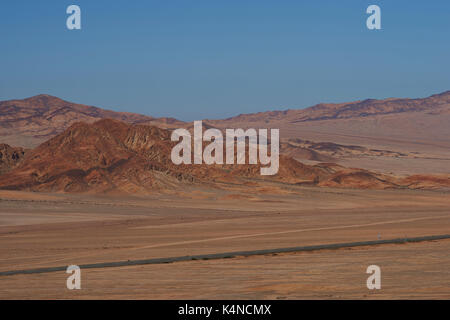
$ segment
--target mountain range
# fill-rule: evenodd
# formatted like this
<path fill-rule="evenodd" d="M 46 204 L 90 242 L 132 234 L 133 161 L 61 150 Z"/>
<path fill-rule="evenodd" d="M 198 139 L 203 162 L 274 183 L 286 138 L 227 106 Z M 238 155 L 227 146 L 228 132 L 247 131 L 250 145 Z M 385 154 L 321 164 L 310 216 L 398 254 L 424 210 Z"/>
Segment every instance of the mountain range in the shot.
<path fill-rule="evenodd" d="M 304 109 L 292 109 L 281 111 L 273 111 L 250 114 L 244 114 L 221 120 L 204 120 L 205 125 L 221 128 L 252 127 L 276 127 L 285 129 L 281 132 L 284 137 L 308 139 L 305 135 L 299 137 L 295 132 L 314 128 L 325 135 L 329 132 L 323 127 L 331 128 L 335 131 L 327 135 L 339 134 L 344 127 L 349 132 L 357 130 L 362 138 L 364 134 L 380 135 L 382 130 L 385 135 L 395 136 L 399 138 L 418 136 L 425 140 L 436 138 L 440 141 L 450 141 L 450 127 L 447 122 L 450 118 L 450 91 L 424 98 L 416 99 L 403 99 L 392 98 L 381 100 L 371 99 L 346 103 L 328 104 L 320 104 Z M 80 121 L 90 123 L 106 118 L 118 120 L 133 124 L 141 124 L 154 125 L 164 128 L 176 128 L 188 126 L 185 122 L 172 118 L 155 118 L 150 116 L 133 113 L 106 110 L 96 107 L 73 103 L 48 95 L 40 95 L 21 100 L 0 101 L 0 142 L 26 147 L 34 147 L 68 128 L 72 124 Z"/>
<path fill-rule="evenodd" d="M 131 113 L 116 112 L 85 105 L 72 103 L 47 95 L 41 95 L 26 99 L 0 102 L 0 161 L 0 189 L 63 192 L 113 192 L 136 193 L 162 192 L 183 188 L 187 185 L 220 188 L 227 184 L 239 185 L 277 183 L 288 185 L 313 185 L 325 187 L 343 187 L 381 189 L 392 188 L 445 188 L 450 186 L 450 172 L 439 168 L 439 163 L 450 164 L 450 139 L 444 133 L 449 131 L 450 109 L 450 91 L 422 99 L 402 99 L 368 100 L 337 104 L 321 104 L 305 109 L 267 112 L 239 116 L 222 120 L 204 120 L 204 127 L 231 128 L 280 128 L 282 137 L 279 173 L 272 177 L 260 177 L 259 166 L 241 165 L 174 165 L 170 159 L 170 152 L 175 143 L 170 140 L 171 129 L 182 127 L 192 131 L 192 124 L 172 118 L 157 118 Z M 411 167 L 409 171 L 395 171 L 396 166 Z M 373 170 L 374 163 L 381 166 L 381 170 Z M 394 131 L 397 135 L 389 135 L 389 130 Z M 422 167 L 422 162 L 433 166 Z M 413 139 L 419 133 L 420 140 Z M 420 128 L 431 128 L 427 132 Z M 318 139 L 327 137 L 326 142 Z"/>

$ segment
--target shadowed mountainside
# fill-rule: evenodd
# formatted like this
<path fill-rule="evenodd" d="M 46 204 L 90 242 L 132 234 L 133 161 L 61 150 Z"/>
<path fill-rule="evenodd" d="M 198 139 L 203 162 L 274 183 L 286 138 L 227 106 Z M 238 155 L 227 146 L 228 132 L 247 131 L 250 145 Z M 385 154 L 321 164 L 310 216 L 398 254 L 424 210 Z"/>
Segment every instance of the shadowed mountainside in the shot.
<path fill-rule="evenodd" d="M 6 144 L 0 144 L 0 175 L 6 173 L 10 171 L 15 167 L 24 159 L 26 151 L 25 149 L 18 147 L 12 147 Z"/>

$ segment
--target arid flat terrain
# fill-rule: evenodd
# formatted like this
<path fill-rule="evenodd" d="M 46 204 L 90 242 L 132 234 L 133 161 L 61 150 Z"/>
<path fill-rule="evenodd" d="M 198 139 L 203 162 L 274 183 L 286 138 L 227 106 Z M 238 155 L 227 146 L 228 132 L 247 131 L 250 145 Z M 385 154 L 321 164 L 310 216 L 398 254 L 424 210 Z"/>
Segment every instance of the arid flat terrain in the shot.
<path fill-rule="evenodd" d="M 63 272 L 43 274 L 11 276 L 1 279 L 1 299 L 211 299 L 450 299 L 450 274 L 448 267 L 450 260 L 450 241 L 448 241 L 399 245 L 391 245 L 368 248 L 346 249 L 304 253 L 263 256 L 207 261 L 184 262 L 168 264 L 99 269 L 89 269 L 82 272 L 82 289 L 70 291 L 64 287 L 68 275 Z M 376 263 L 381 269 L 381 290 L 368 290 L 366 286 L 366 267 Z"/>
<path fill-rule="evenodd" d="M 443 191 L 389 190 L 359 190 L 293 186 L 284 194 L 236 194 L 228 190 L 188 190 L 182 194 L 160 194 L 143 197 L 93 196 L 69 194 L 44 194 L 10 191 L 0 192 L 0 271 L 83 264 L 276 248 L 445 234 L 450 233 L 450 193 Z M 205 261 L 197 261 L 115 268 L 82 270 L 82 290 L 73 293 L 65 288 L 66 273 L 61 272 L 0 277 L 0 299 L 62 298 L 139 298 L 146 299 L 221 298 L 225 299 L 248 298 L 274 299 L 319 298 L 424 298 L 448 299 L 450 294 L 450 274 L 447 266 L 450 261 L 448 240 L 427 242 L 263 256 Z M 378 264 L 383 270 L 383 288 L 376 293 L 365 288 L 365 269 L 372 264 Z"/>

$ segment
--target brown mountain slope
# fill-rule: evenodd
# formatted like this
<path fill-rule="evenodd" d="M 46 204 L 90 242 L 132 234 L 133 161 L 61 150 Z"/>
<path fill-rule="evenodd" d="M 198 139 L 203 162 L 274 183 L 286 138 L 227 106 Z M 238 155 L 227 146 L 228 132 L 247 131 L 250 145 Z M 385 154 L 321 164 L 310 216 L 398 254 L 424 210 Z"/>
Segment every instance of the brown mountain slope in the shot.
<path fill-rule="evenodd" d="M 414 175 L 405 178 L 400 181 L 401 184 L 406 186 L 411 189 L 429 189 L 450 188 L 450 175 Z"/>
<path fill-rule="evenodd" d="M 159 179 L 157 173 L 168 168 L 159 166 L 159 163 L 166 163 L 169 146 L 161 142 L 169 139 L 168 132 L 155 127 L 137 126 L 131 126 L 123 122 L 112 120 L 101 120 L 92 124 L 77 122 L 60 134 L 39 146 L 28 154 L 24 162 L 17 168 L 8 174 L 1 176 L 1 185 L 9 189 L 17 189 L 77 192 L 86 191 L 102 192 L 117 189 L 130 192 L 141 191 L 138 189 L 155 188 L 160 184 L 175 182 L 177 179 Z"/>
<path fill-rule="evenodd" d="M 249 179 L 259 183 L 266 181 L 296 184 L 327 185 L 326 181 L 333 177 L 333 186 L 346 186 L 346 180 L 334 178 L 338 174 L 352 174 L 362 171 L 357 169 L 346 169 L 333 164 L 324 164 L 313 166 L 305 165 L 285 156 L 280 156 L 280 169 L 276 176 L 260 176 L 260 165 L 174 165 L 170 159 L 170 152 L 175 143 L 170 141 L 170 131 L 155 127 L 142 125 L 130 125 L 119 121 L 106 119 L 91 124 L 83 123 L 75 123 L 65 131 L 36 148 L 27 154 L 24 160 L 12 171 L 0 176 L 0 189 L 63 192 L 107 192 L 144 193 L 175 189 L 183 189 L 186 184 L 197 184 L 203 186 L 217 187 L 222 183 L 244 186 Z M 398 187 L 388 179 L 382 179 L 376 174 L 364 171 L 364 176 L 360 177 L 359 184 L 365 188 L 387 188 Z M 358 187 L 358 181 L 352 180 L 348 186 Z"/>
<path fill-rule="evenodd" d="M 6 144 L 0 144 L 0 175 L 1 175 L 10 171 L 20 163 L 24 159 L 26 151 L 25 149 L 18 147 L 12 147 Z"/>
<path fill-rule="evenodd" d="M 116 112 L 86 105 L 71 103 L 49 95 L 39 95 L 27 99 L 19 100 L 13 100 L 0 102 L 0 141 L 8 142 L 10 144 L 33 147 L 52 137 L 68 128 L 71 124 L 81 121 L 91 123 L 106 118 L 114 119 L 134 124 L 143 123 L 158 125 L 165 127 L 178 123 L 178 120 L 171 118 L 166 118 L 156 119 L 152 117 L 138 114 L 123 112 Z"/>

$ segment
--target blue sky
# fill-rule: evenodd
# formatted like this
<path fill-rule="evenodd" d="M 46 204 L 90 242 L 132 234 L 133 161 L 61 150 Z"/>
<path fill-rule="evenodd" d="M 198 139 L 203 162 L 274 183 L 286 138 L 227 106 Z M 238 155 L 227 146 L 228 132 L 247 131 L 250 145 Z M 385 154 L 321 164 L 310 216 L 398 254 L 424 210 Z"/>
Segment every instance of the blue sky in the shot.
<path fill-rule="evenodd" d="M 101 0 L 16 0 L 0 2 L 0 100 L 27 97 L 42 93 L 52 94 L 67 100 L 122 111 L 130 111 L 156 116 L 170 116 L 185 120 L 226 117 L 243 113 L 305 107 L 322 102 L 339 102 L 370 98 L 401 97 L 422 97 L 450 89 L 450 0 L 421 1 L 397 0 L 393 1 L 331 0 L 312 1 L 220 0 L 160 0 L 107 1 Z M 80 5 L 82 12 L 82 31 L 69 31 L 66 27 L 66 8 L 71 4 Z M 371 31 L 366 28 L 366 8 L 371 4 L 380 5 L 382 12 L 382 30 Z"/>

